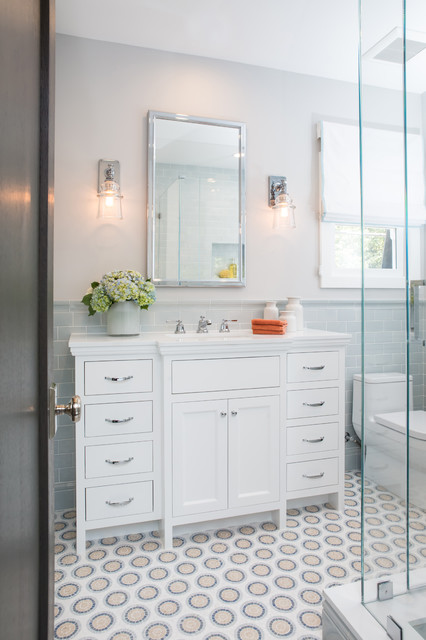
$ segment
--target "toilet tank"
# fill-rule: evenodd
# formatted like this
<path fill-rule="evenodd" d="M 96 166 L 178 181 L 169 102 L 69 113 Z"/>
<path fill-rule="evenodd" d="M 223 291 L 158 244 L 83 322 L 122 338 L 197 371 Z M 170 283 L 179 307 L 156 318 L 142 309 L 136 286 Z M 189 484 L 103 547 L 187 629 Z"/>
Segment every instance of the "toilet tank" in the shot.
<path fill-rule="evenodd" d="M 401 373 L 393 372 L 391 373 L 383 373 L 365 374 L 364 400 L 366 425 L 370 424 L 374 422 L 374 415 L 398 411 L 404 411 L 406 408 L 406 375 Z M 355 374 L 353 382 L 353 397 L 352 420 L 355 431 L 359 438 L 361 438 L 361 400 L 362 378 L 361 374 Z M 410 409 L 412 409 L 413 390 L 412 389 L 412 376 L 410 376 Z"/>

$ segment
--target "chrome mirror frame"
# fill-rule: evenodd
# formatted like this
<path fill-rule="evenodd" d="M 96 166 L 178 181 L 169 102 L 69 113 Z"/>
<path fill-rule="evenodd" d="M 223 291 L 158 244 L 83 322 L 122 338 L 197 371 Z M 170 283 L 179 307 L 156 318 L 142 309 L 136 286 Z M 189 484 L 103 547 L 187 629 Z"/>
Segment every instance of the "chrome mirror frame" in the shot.
<path fill-rule="evenodd" d="M 238 287 L 246 287 L 246 213 L 245 209 L 246 173 L 246 127 L 245 123 L 194 116 L 150 110 L 148 114 L 148 190 L 147 213 L 147 273 L 156 287 Z M 173 280 L 159 279 L 155 271 L 155 246 L 156 224 L 155 200 L 156 162 L 156 123 L 160 120 L 183 121 L 198 124 L 204 124 L 237 129 L 239 133 L 239 241 L 238 257 L 240 268 L 240 272 L 236 279 L 230 282 L 225 278 L 217 281 Z"/>

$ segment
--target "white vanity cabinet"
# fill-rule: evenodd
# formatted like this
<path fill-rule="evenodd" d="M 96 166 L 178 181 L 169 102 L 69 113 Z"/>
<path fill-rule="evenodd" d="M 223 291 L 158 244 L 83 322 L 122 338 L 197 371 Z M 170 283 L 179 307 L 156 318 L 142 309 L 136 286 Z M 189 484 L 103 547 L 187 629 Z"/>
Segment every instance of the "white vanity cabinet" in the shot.
<path fill-rule="evenodd" d="M 285 527 L 286 507 L 328 502 L 343 508 L 345 408 L 345 347 L 350 335 L 308 330 L 286 336 L 220 335 L 197 336 L 149 335 L 126 338 L 102 336 L 71 336 L 70 347 L 76 358 L 76 392 L 82 399 L 82 419 L 76 426 L 77 550 L 83 553 L 86 539 L 135 532 L 146 526 L 160 528 L 165 548 L 171 548 L 174 528 L 230 518 L 249 521 L 260 514 L 273 519 L 280 528 Z"/>
<path fill-rule="evenodd" d="M 279 501 L 279 396 L 204 401 L 174 402 L 172 410 L 172 453 L 173 517 L 194 514 L 207 514 L 222 510 L 273 503 Z"/>
<path fill-rule="evenodd" d="M 314 350 L 302 350 L 287 354 L 286 379 L 286 420 L 285 424 L 286 440 L 285 467 L 287 500 L 301 503 L 312 502 L 312 496 L 326 495 L 338 509 L 343 508 L 344 444 L 344 422 L 345 390 L 344 349 L 328 349 Z"/>
<path fill-rule="evenodd" d="M 161 518 L 161 464 L 159 412 L 159 366 L 155 345 L 142 345 L 129 338 L 114 339 L 107 336 L 72 336 L 70 342 L 71 353 L 76 356 L 76 394 L 82 398 L 82 413 L 80 422 L 76 424 L 76 502 L 77 522 L 76 547 L 79 554 L 85 553 L 86 538 L 92 539 L 112 535 L 131 532 L 140 523 Z"/>

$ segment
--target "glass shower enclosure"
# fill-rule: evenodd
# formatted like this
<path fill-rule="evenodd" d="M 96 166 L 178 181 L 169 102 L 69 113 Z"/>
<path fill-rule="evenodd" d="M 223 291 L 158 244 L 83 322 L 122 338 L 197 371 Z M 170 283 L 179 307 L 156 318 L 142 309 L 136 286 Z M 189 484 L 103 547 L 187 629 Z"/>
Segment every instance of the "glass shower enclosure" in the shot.
<path fill-rule="evenodd" d="M 392 637 L 413 640 L 426 637 L 426 421 L 425 386 L 426 340 L 425 223 L 426 219 L 424 151 L 426 142 L 426 6 L 423 0 L 360 0 L 360 76 L 359 81 L 361 180 L 361 218 L 363 266 L 362 283 L 362 373 L 354 383 L 354 393 L 358 393 L 362 415 L 362 532 L 361 543 L 363 604 Z M 380 229 L 383 245 L 383 262 L 379 265 L 383 286 L 377 289 L 377 270 L 368 263 L 368 242 L 373 228 Z"/>

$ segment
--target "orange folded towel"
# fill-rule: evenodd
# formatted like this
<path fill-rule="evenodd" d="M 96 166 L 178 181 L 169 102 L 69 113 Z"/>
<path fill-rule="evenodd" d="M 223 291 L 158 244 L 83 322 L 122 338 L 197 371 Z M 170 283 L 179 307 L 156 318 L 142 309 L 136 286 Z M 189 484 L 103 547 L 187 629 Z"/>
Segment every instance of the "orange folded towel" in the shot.
<path fill-rule="evenodd" d="M 284 329 L 273 330 L 269 330 L 257 329 L 253 328 L 252 330 L 253 334 L 258 335 L 282 335 L 286 334 Z"/>
<path fill-rule="evenodd" d="M 252 319 L 252 325 L 273 325 L 278 327 L 282 327 L 284 325 L 284 321 L 280 320 L 264 319 Z"/>
<path fill-rule="evenodd" d="M 266 324 L 261 325 L 253 324 L 252 325 L 252 329 L 268 331 L 280 331 L 286 328 L 287 324 L 286 320 L 285 322 L 280 325 Z"/>

